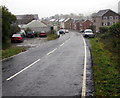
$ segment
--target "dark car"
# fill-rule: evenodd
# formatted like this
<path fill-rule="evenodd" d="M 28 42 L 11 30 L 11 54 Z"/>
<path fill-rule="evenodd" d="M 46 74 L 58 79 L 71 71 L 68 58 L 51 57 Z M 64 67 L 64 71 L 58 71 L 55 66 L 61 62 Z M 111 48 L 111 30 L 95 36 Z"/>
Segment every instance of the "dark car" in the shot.
<path fill-rule="evenodd" d="M 38 33 L 36 32 L 34 32 L 34 36 L 37 37 L 38 35 Z"/>
<path fill-rule="evenodd" d="M 35 36 L 34 32 L 30 31 L 26 33 L 26 37 L 30 38 L 34 38 Z"/>
<path fill-rule="evenodd" d="M 63 30 L 59 30 L 59 34 L 65 34 L 65 31 Z"/>
<path fill-rule="evenodd" d="M 39 37 L 47 37 L 47 33 L 45 31 L 41 31 L 39 34 Z"/>
<path fill-rule="evenodd" d="M 23 42 L 24 40 L 24 38 L 20 35 L 22 34 L 13 34 L 11 38 L 11 42 L 13 43 L 14 42 Z"/>
<path fill-rule="evenodd" d="M 84 30 L 80 30 L 80 33 L 84 33 Z"/>

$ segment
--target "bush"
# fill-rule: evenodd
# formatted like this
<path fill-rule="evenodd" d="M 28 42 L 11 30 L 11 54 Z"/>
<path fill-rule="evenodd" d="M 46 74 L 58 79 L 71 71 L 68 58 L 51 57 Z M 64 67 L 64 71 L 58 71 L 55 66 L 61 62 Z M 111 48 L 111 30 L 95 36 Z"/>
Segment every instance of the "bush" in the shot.
<path fill-rule="evenodd" d="M 120 38 L 120 23 L 117 23 L 113 25 L 109 28 L 109 31 L 113 36 L 118 37 Z"/>
<path fill-rule="evenodd" d="M 49 33 L 47 36 L 47 40 L 54 40 L 58 38 L 60 36 L 55 33 Z"/>
<path fill-rule="evenodd" d="M 109 31 L 109 27 L 105 26 L 107 27 L 100 27 L 99 29 L 100 33 L 107 33 Z"/>

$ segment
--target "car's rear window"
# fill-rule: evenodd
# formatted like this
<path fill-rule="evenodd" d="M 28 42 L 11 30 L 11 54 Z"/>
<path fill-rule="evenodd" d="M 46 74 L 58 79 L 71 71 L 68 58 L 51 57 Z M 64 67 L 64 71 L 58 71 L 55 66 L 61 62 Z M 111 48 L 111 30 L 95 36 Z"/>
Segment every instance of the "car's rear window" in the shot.
<path fill-rule="evenodd" d="M 33 32 L 27 32 L 27 34 L 33 34 Z"/>
<path fill-rule="evenodd" d="M 19 34 L 15 34 L 11 37 L 21 37 L 21 35 Z"/>
<path fill-rule="evenodd" d="M 85 33 L 92 33 L 92 31 L 85 31 Z"/>
<path fill-rule="evenodd" d="M 45 31 L 41 31 L 40 33 L 47 33 Z"/>

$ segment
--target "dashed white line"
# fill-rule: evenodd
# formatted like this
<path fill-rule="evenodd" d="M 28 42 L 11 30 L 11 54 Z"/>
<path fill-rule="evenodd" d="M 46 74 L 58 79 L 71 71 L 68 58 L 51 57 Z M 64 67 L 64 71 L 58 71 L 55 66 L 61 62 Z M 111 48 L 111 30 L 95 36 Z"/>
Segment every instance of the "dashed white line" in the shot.
<path fill-rule="evenodd" d="M 48 53 L 46 54 L 49 55 L 58 49 L 56 47 L 55 49 L 51 51 Z"/>
<path fill-rule="evenodd" d="M 64 43 L 59 46 L 62 46 L 66 43 Z"/>
<path fill-rule="evenodd" d="M 41 60 L 39 59 L 37 60 L 31 64 L 20 71 L 10 77 L 6 79 L 8 81 L 15 77 L 21 73 L 29 68 Z M 57 50 L 57 48 L 54 49 L 48 53 L 46 54 L 49 55 Z M 64 41 L 64 43 L 59 46 L 63 46 L 65 43 Z M 66 42 L 70 40 L 70 38 L 66 41 Z"/>
<path fill-rule="evenodd" d="M 29 68 L 33 65 L 40 61 L 40 59 L 37 60 L 28 66 L 23 69 L 12 76 L 5 80 L 7 80 L 8 81 L 15 77 L 21 73 Z"/>
<path fill-rule="evenodd" d="M 84 48 L 85 50 L 84 51 L 85 51 L 85 56 L 84 56 L 84 72 L 83 71 L 82 94 L 81 95 L 82 98 L 85 98 L 86 95 L 86 63 L 87 63 L 87 50 L 86 50 L 86 42 L 85 42 L 85 39 L 82 37 L 84 42 Z M 82 35 L 81 35 L 82 36 Z"/>
<path fill-rule="evenodd" d="M 65 42 L 60 45 L 60 47 L 64 45 L 64 44 L 70 40 L 70 37 L 69 39 L 65 41 Z"/>

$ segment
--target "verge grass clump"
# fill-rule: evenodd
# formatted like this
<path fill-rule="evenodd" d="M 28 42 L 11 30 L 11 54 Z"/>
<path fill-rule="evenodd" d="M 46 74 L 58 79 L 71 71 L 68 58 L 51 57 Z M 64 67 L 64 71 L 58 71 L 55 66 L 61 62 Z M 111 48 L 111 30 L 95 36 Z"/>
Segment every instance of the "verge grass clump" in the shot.
<path fill-rule="evenodd" d="M 8 49 L 2 50 L 1 49 L 2 53 L 2 59 L 7 58 L 11 56 L 15 55 L 21 52 L 26 51 L 26 48 L 22 47 L 9 47 Z"/>
<path fill-rule="evenodd" d="M 54 40 L 58 38 L 59 36 L 55 33 L 49 33 L 47 36 L 47 40 L 49 41 L 50 40 Z"/>
<path fill-rule="evenodd" d="M 95 95 L 96 97 L 103 96 L 120 96 L 120 72 L 118 68 L 118 66 L 119 66 L 117 62 L 118 62 L 118 55 L 112 51 L 111 52 L 112 48 L 114 51 L 114 46 L 113 48 L 111 44 L 109 44 L 113 41 L 110 41 L 110 37 L 112 38 L 112 36 L 107 37 L 105 37 L 109 34 L 102 34 L 104 35 L 100 34 L 102 35 L 99 34 L 96 38 L 92 39 L 91 40 L 92 47 L 93 63 L 94 76 L 95 82 Z"/>

